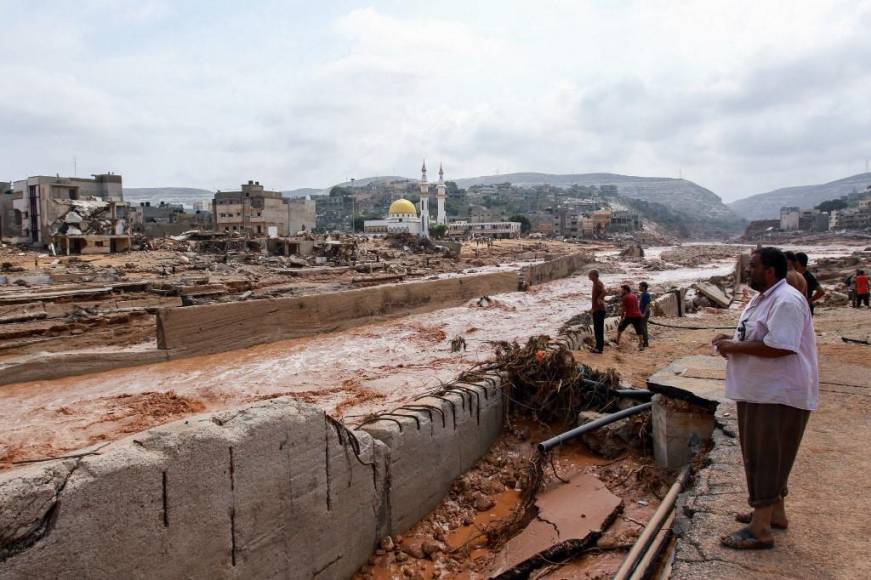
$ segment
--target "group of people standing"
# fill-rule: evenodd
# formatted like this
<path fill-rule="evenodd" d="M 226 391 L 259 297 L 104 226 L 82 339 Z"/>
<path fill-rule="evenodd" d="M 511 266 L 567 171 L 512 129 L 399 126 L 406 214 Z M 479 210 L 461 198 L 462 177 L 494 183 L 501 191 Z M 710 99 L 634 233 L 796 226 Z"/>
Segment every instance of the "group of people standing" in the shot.
<path fill-rule="evenodd" d="M 618 325 L 618 332 L 614 343 L 619 345 L 622 334 L 628 327 L 632 325 L 638 339 L 639 351 L 649 346 L 648 322 L 650 314 L 651 297 L 648 290 L 650 286 L 645 282 L 641 282 L 639 286 L 640 294 L 636 295 L 629 284 L 621 284 L 621 319 Z M 606 291 L 604 285 L 599 278 L 599 271 L 591 270 L 588 275 L 593 285 L 591 314 L 592 312 L 595 345 L 591 352 L 595 354 L 601 354 L 604 349 L 604 325 L 606 316 L 605 297 Z"/>
<path fill-rule="evenodd" d="M 720 538 L 722 545 L 739 550 L 772 548 L 776 542 L 771 529 L 785 530 L 789 525 L 784 500 L 788 493 L 788 479 L 810 416 L 817 406 L 819 386 L 817 350 L 812 316 L 814 305 L 825 293 L 814 276 L 807 269 L 807 254 L 786 252 L 770 247 L 761 247 L 752 252 L 749 271 L 750 287 L 758 293 L 746 304 L 733 335 L 718 334 L 712 342 L 716 352 L 727 359 L 725 389 L 727 397 L 737 402 L 739 437 L 752 512 L 737 512 L 735 519 L 746 526 Z M 642 283 L 640 301 L 626 284 L 621 287 L 622 314 L 617 341 L 625 328 L 632 325 L 638 334 L 640 347 L 646 346 L 646 325 L 650 303 L 647 285 Z M 604 345 L 605 290 L 597 271 L 590 271 L 589 278 L 593 283 L 593 316 L 596 344 L 595 352 L 601 352 Z M 867 292 L 867 279 L 857 284 Z"/>

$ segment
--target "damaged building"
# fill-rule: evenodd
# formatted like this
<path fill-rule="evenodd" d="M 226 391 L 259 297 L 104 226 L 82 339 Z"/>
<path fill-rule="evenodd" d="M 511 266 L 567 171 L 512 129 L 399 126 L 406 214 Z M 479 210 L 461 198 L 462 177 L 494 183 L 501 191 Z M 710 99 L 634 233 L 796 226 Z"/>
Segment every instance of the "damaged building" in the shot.
<path fill-rule="evenodd" d="M 0 230 L 4 242 L 46 247 L 53 243 L 58 253 L 105 253 L 129 250 L 130 241 L 127 219 L 127 209 L 123 202 L 122 177 L 111 173 L 95 175 L 91 178 L 36 176 L 14 182 L 0 197 Z"/>
<path fill-rule="evenodd" d="M 250 181 L 242 185 L 239 191 L 217 192 L 213 200 L 213 221 L 217 232 L 244 232 L 258 236 L 286 236 L 295 234 L 301 231 L 311 231 L 315 226 L 315 203 L 309 199 L 285 199 L 280 191 L 268 191 L 257 181 Z"/>

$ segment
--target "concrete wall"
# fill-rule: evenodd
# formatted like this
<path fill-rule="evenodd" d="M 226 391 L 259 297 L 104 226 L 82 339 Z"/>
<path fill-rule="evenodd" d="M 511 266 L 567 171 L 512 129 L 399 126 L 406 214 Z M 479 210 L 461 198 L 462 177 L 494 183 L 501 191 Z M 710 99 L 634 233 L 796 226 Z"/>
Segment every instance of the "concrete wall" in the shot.
<path fill-rule="evenodd" d="M 656 298 L 652 303 L 651 313 L 655 316 L 672 317 L 678 317 L 683 315 L 684 309 L 683 299 L 686 290 L 682 289 L 681 290 L 673 291 L 666 293 Z"/>
<path fill-rule="evenodd" d="M 448 493 L 454 480 L 469 469 L 486 452 L 502 430 L 504 410 L 499 377 L 493 376 L 490 380 L 478 385 L 455 385 L 447 389 L 437 397 L 425 397 L 365 425 L 361 429 L 387 445 L 391 486 L 389 493 L 390 516 L 388 529 L 391 534 L 403 533 L 436 507 Z"/>
<path fill-rule="evenodd" d="M 158 347 L 178 353 L 193 354 L 213 353 L 356 326 L 379 316 L 410 313 L 461 304 L 470 298 L 517 290 L 517 273 L 507 272 L 388 285 L 320 295 L 207 305 L 161 310 L 158 314 Z"/>
<path fill-rule="evenodd" d="M 199 416 L 162 426 L 93 450 L 96 454 L 0 472 L 0 578 L 348 578 L 368 559 L 382 536 L 405 532 L 445 497 L 453 480 L 484 454 L 501 430 L 503 409 L 500 379 L 494 376 L 477 385 L 454 383 L 437 394 L 382 415 L 364 428 L 349 432 L 314 407 L 288 399 L 276 399 L 241 409 Z"/>
<path fill-rule="evenodd" d="M 531 286 L 562 278 L 567 277 L 579 270 L 581 267 L 594 261 L 594 257 L 586 253 L 575 253 L 542 263 L 523 267 L 520 274 L 521 284 L 525 287 Z"/>
<path fill-rule="evenodd" d="M 594 333 L 592 325 L 588 325 L 576 331 L 571 331 L 556 338 L 557 342 L 562 342 L 571 350 L 578 350 L 583 346 L 585 337 L 593 337 Z M 609 317 L 605 319 L 605 327 L 606 339 L 608 333 L 616 333 L 620 318 L 618 317 Z"/>

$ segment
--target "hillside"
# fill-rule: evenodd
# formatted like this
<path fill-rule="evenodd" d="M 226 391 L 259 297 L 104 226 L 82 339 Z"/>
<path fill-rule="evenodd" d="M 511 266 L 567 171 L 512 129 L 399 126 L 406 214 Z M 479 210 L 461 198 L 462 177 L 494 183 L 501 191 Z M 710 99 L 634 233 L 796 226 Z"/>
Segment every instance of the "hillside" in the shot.
<path fill-rule="evenodd" d="M 711 191 L 688 180 L 669 178 L 628 176 L 608 173 L 570 174 L 559 175 L 539 173 L 515 173 L 462 179 L 455 180 L 460 187 L 508 182 L 518 186 L 548 185 L 567 188 L 573 185 L 593 186 L 616 185 L 620 195 L 663 206 L 684 217 L 687 230 L 693 235 L 706 235 L 714 233 L 729 233 L 739 231 L 744 227 L 743 220 L 727 207 L 718 196 Z"/>
<path fill-rule="evenodd" d="M 201 200 L 211 202 L 214 196 L 214 191 L 202 189 L 181 187 L 130 188 L 123 188 L 124 200 L 132 203 L 136 203 L 149 201 L 153 205 L 162 201 L 170 203 L 180 203 L 190 208 L 194 201 Z"/>
<path fill-rule="evenodd" d="M 125 201 L 136 203 L 150 201 L 153 205 L 162 201 L 172 203 L 180 203 L 187 207 L 192 207 L 194 201 L 203 200 L 211 203 L 216 191 L 195 188 L 175 187 L 157 187 L 153 188 L 124 188 L 123 192 Z M 283 196 L 290 198 L 321 194 L 325 191 L 317 188 L 301 188 L 293 190 L 282 191 Z"/>
<path fill-rule="evenodd" d="M 867 186 L 871 184 L 871 173 L 863 173 L 842 179 L 822 184 L 788 187 L 754 195 L 729 203 L 728 206 L 737 214 L 749 220 L 770 219 L 775 219 L 779 217 L 780 208 L 784 206 L 797 206 L 801 208 L 811 208 L 824 201 L 836 198 L 857 191 L 864 191 Z"/>

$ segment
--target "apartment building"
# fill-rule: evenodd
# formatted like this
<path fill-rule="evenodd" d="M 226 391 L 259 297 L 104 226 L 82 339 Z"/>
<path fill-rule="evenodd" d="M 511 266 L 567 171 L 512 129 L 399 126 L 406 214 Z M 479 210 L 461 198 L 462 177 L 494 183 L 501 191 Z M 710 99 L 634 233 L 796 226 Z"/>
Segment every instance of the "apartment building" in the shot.
<path fill-rule="evenodd" d="M 309 231 L 315 227 L 314 202 L 307 199 L 288 199 L 283 197 L 281 192 L 267 190 L 257 181 L 250 181 L 242 185 L 239 191 L 217 192 L 213 200 L 213 221 L 216 231 L 230 232 L 232 231 L 243 232 L 257 236 L 267 236 L 272 237 L 293 235 L 300 231 Z"/>

